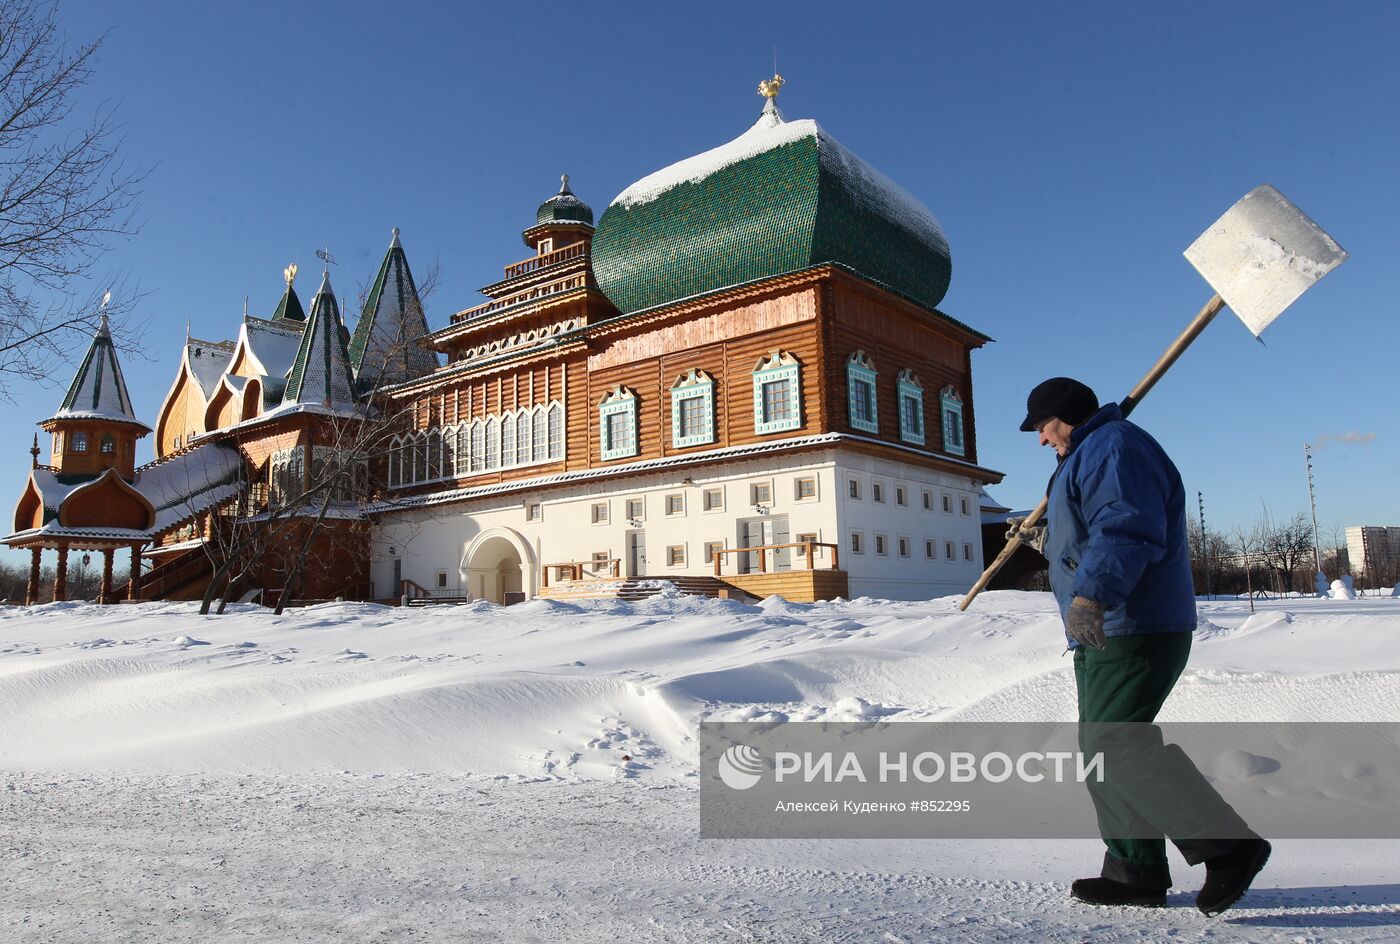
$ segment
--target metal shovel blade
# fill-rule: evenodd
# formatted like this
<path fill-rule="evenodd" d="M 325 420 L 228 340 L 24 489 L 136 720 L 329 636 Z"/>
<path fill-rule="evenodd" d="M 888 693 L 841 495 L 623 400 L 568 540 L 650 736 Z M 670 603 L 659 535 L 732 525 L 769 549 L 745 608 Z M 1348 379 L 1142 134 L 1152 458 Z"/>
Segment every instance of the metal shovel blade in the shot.
<path fill-rule="evenodd" d="M 1265 183 L 1248 193 L 1226 212 L 1185 251 L 1184 255 L 1256 337 L 1304 292 L 1349 256 L 1329 235 L 1274 187 Z"/>

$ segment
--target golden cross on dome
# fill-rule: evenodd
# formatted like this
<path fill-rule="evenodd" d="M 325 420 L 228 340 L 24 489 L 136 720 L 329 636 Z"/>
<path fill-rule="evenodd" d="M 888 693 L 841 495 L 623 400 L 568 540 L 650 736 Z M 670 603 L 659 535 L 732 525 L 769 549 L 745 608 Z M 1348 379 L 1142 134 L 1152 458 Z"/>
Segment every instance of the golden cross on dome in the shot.
<path fill-rule="evenodd" d="M 770 79 L 760 81 L 758 88 L 758 93 L 769 100 L 773 100 L 778 96 L 781 86 L 785 84 L 783 77 L 775 72 L 774 76 Z"/>
<path fill-rule="evenodd" d="M 290 288 L 297 274 L 298 268 L 297 263 L 291 263 L 285 268 L 283 274 L 286 283 Z"/>

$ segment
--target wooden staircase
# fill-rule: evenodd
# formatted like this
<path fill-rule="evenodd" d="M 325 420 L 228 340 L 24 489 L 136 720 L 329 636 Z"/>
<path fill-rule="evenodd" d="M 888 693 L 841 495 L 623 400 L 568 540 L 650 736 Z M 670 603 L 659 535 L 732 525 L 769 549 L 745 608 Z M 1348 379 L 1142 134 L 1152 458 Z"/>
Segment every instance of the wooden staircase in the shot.
<path fill-rule="evenodd" d="M 175 554 L 142 575 L 140 598 L 144 600 L 183 599 L 197 599 L 197 595 L 190 595 L 191 586 L 198 584 L 199 594 L 204 592 L 203 582 L 213 575 L 212 563 L 203 547 L 194 547 Z M 117 599 L 127 599 L 130 581 L 113 590 Z M 185 595 L 177 595 L 184 591 Z"/>
<path fill-rule="evenodd" d="M 732 599 L 743 601 L 753 599 L 743 591 L 721 579 L 710 576 L 679 576 L 647 577 L 634 578 L 596 578 L 560 581 L 540 589 L 538 598 L 561 600 L 590 599 L 615 599 L 631 601 L 645 600 L 659 593 L 669 584 L 685 595 Z"/>

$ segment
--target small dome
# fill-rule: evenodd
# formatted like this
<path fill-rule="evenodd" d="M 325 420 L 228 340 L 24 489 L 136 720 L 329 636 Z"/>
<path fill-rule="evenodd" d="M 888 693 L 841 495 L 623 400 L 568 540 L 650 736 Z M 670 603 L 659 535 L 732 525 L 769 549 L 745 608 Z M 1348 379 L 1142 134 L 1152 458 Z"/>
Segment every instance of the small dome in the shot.
<path fill-rule="evenodd" d="M 574 195 L 569 187 L 569 178 L 566 174 L 561 176 L 561 187 L 558 193 L 542 203 L 537 210 L 537 225 L 551 223 L 580 223 L 592 226 L 594 221 L 593 213 L 590 207 Z"/>
<path fill-rule="evenodd" d="M 758 122 L 735 140 L 651 174 L 624 190 L 604 211 L 592 243 L 592 265 L 601 291 L 623 312 L 643 310 L 677 300 L 825 264 L 838 264 L 929 308 L 936 308 L 946 293 L 952 272 L 948 243 L 937 220 L 917 198 L 848 150 L 811 120 L 785 121 L 770 100 Z"/>

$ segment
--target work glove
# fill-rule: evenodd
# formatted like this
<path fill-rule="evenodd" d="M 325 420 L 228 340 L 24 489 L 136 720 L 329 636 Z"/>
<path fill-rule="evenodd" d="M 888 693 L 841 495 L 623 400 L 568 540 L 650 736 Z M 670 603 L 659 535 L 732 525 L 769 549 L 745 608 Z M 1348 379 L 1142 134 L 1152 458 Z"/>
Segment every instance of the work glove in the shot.
<path fill-rule="evenodd" d="M 1045 523 L 1039 523 L 1026 530 L 1021 527 L 1026 518 L 1024 515 L 1019 517 L 1008 517 L 1007 522 L 1009 527 L 1005 537 L 1008 542 L 1014 540 L 1019 532 L 1022 543 L 1028 545 L 1038 552 L 1043 554 L 1047 531 Z"/>
<path fill-rule="evenodd" d="M 1103 630 L 1105 607 L 1103 603 L 1079 596 L 1074 596 L 1065 620 L 1067 636 L 1076 643 L 1099 650 L 1106 648 L 1106 637 Z"/>

